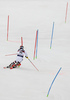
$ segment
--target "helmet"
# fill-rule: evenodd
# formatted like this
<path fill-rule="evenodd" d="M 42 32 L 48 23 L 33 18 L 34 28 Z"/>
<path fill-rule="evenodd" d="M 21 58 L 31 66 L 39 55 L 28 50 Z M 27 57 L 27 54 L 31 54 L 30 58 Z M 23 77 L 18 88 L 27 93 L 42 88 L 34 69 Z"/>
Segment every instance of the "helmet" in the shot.
<path fill-rule="evenodd" d="M 20 49 L 24 49 L 24 46 L 20 46 Z"/>

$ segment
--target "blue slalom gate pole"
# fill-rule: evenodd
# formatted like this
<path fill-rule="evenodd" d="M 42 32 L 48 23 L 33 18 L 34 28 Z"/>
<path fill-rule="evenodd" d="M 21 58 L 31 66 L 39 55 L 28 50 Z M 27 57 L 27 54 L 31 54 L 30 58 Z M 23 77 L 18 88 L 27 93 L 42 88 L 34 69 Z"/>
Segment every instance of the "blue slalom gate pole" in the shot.
<path fill-rule="evenodd" d="M 37 37 L 36 48 L 36 57 L 37 59 L 37 55 L 38 47 L 38 29 L 37 31 Z"/>
<path fill-rule="evenodd" d="M 61 71 L 62 67 L 61 66 L 57 73 L 52 82 L 48 91 L 47 96 L 48 98 L 49 93 L 54 82 L 56 78 L 60 71 Z"/>
<path fill-rule="evenodd" d="M 52 44 L 53 35 L 54 29 L 54 23 L 53 21 L 52 33 L 51 38 L 50 48 L 51 50 Z"/>

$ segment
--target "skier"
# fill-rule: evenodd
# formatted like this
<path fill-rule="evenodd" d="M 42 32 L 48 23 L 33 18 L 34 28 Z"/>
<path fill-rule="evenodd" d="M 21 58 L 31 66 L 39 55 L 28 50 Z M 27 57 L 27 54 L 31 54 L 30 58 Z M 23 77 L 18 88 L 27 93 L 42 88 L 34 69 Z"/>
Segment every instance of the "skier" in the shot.
<path fill-rule="evenodd" d="M 15 61 L 13 62 L 8 66 L 5 68 L 9 68 L 12 69 L 17 67 L 18 65 L 18 68 L 21 64 L 21 63 L 23 60 L 24 54 L 25 56 L 28 60 L 28 56 L 25 50 L 24 51 L 24 46 L 20 46 L 20 47 L 17 52 L 17 56 Z"/>

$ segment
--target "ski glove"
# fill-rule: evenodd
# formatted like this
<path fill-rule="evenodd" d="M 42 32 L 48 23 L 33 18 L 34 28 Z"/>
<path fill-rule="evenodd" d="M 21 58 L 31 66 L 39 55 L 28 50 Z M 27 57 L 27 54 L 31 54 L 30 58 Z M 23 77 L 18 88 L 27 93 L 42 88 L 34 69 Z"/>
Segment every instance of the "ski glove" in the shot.
<path fill-rule="evenodd" d="M 25 57 L 28 59 L 28 57 L 26 55 Z"/>

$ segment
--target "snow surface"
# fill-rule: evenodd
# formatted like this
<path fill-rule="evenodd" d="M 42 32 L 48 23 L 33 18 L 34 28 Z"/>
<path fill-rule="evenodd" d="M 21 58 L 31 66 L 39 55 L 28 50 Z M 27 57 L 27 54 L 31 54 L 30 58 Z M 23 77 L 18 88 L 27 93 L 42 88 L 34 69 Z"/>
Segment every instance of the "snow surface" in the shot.
<path fill-rule="evenodd" d="M 0 100 L 70 100 L 70 1 L 68 0 L 20 0 L 0 0 Z M 8 69 L 4 69 L 2 68 L 8 65 L 13 61 L 16 59 L 16 55 L 10 56 L 4 56 L 8 54 L 13 54 L 17 52 L 17 50 L 21 44 L 21 37 L 23 37 L 23 42 L 25 49 L 27 52 L 30 59 L 35 65 L 39 70 L 39 72 L 35 69 L 31 63 L 25 58 L 24 59 L 20 68 L 13 69 L 13 70 Z M 39 29 L 38 48 L 38 55 L 37 59 L 33 60 L 34 46 L 35 42 L 36 30 Z M 50 86 L 54 78 L 60 67 L 62 67 L 62 69 L 58 76 L 57 77 L 51 89 L 48 97 L 46 97 Z M 9 41 L 7 41 L 7 22 L 8 14 L 10 19 L 9 26 Z M 50 50 L 50 44 L 51 38 L 53 21 L 55 23 L 54 26 L 54 31 L 52 44 L 52 48 Z M 66 7 L 67 1 L 68 3 L 68 10 L 67 17 L 67 21 L 65 24 L 65 19 Z"/>

